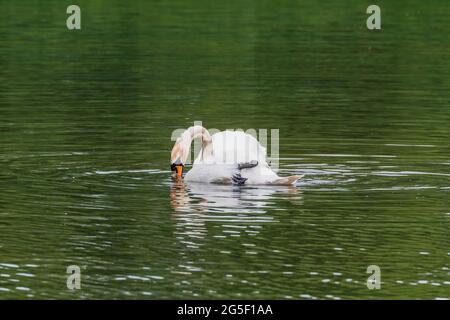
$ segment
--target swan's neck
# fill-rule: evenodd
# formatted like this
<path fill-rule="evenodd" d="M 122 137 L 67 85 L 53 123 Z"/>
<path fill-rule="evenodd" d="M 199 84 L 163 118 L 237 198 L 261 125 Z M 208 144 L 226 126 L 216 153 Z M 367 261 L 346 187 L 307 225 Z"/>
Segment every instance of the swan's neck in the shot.
<path fill-rule="evenodd" d="M 196 125 L 198 126 L 193 126 L 189 128 L 183 133 L 181 137 L 183 145 L 186 151 L 186 155 L 189 155 L 191 145 L 193 140 L 198 138 L 201 139 L 202 145 L 202 153 L 201 158 L 210 158 L 213 154 L 213 147 L 212 140 L 211 136 L 206 128 Z"/>

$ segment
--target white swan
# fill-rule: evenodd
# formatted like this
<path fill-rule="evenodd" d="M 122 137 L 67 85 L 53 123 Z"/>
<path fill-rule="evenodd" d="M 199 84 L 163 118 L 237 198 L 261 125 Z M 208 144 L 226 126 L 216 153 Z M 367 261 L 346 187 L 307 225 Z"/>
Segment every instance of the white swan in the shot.
<path fill-rule="evenodd" d="M 219 132 L 211 136 L 207 130 L 201 126 L 194 126 L 187 129 L 176 142 L 171 153 L 171 169 L 176 172 L 177 177 L 182 177 L 182 171 L 190 152 L 190 147 L 193 139 L 200 138 L 202 142 L 202 148 L 199 154 L 195 160 L 192 168 L 185 176 L 185 181 L 230 184 L 253 184 L 292 185 L 302 177 L 297 175 L 285 177 L 279 177 L 269 166 L 266 160 L 266 149 L 252 136 L 240 131 L 225 131 Z"/>

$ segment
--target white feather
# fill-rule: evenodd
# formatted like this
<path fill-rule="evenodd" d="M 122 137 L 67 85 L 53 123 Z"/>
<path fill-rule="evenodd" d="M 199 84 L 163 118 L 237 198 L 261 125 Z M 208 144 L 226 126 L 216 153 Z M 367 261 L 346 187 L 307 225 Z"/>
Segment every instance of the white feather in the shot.
<path fill-rule="evenodd" d="M 224 131 L 212 135 L 212 153 L 206 152 L 202 149 L 194 162 L 192 169 L 186 174 L 185 179 L 187 181 L 221 183 L 230 183 L 233 175 L 239 172 L 243 178 L 247 178 L 246 184 L 263 184 L 280 183 L 280 180 L 286 179 L 278 176 L 269 166 L 266 159 L 266 149 L 252 136 L 241 131 Z M 254 160 L 258 161 L 258 166 L 251 168 L 238 170 L 237 164 L 253 161 Z M 299 177 L 297 179 L 287 180 L 282 184 L 293 184 Z"/>

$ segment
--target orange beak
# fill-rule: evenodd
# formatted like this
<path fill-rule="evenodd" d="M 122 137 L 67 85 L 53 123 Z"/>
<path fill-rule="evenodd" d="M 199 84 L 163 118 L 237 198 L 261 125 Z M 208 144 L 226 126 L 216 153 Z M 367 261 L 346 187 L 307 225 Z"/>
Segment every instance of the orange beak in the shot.
<path fill-rule="evenodd" d="M 174 168 L 176 168 L 176 175 L 179 179 L 180 178 L 182 177 L 183 167 L 182 165 L 178 165 Z"/>

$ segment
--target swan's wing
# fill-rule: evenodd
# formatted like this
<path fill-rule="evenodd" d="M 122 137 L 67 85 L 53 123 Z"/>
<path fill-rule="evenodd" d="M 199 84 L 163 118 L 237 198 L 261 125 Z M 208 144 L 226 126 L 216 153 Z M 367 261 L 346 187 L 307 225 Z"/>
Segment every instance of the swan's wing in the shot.
<path fill-rule="evenodd" d="M 263 165 L 267 163 L 266 158 L 266 150 L 252 135 L 239 131 L 223 131 L 212 135 L 213 143 L 213 150 L 215 162 L 218 163 L 232 164 L 256 161 Z"/>

